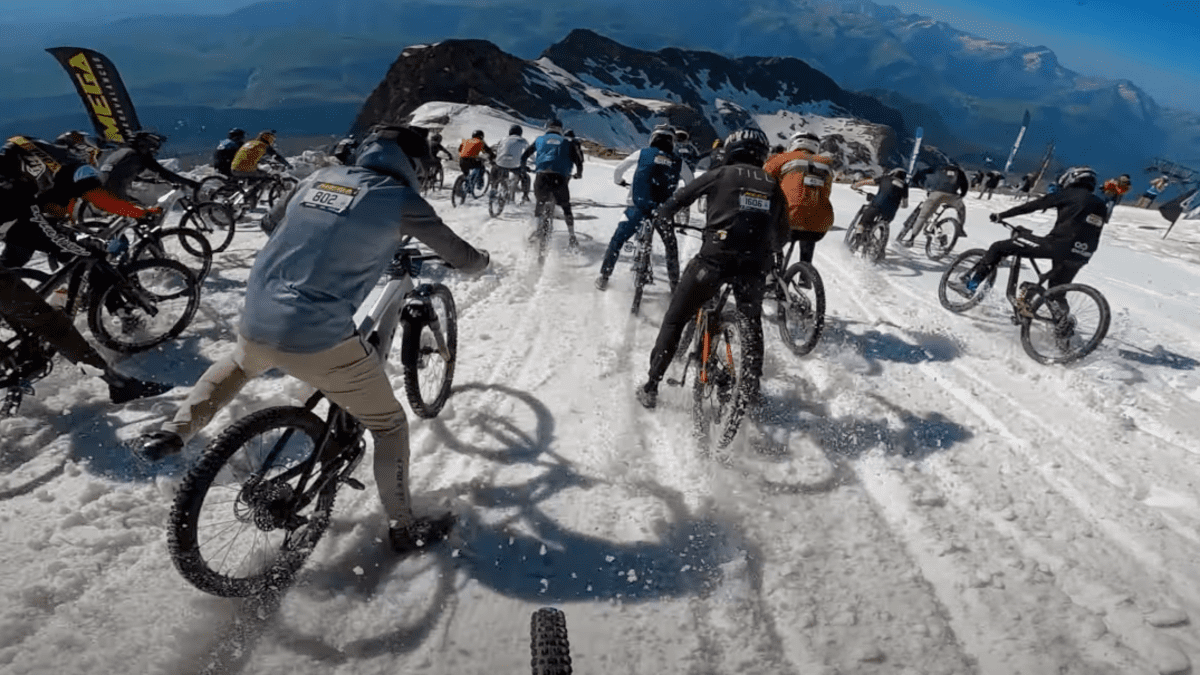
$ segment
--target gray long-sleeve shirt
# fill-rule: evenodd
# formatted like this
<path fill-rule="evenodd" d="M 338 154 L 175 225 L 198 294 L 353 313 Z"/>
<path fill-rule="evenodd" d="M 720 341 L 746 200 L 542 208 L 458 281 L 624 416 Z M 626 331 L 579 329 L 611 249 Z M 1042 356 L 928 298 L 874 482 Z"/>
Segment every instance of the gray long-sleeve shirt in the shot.
<path fill-rule="evenodd" d="M 379 281 L 405 236 L 414 236 L 457 269 L 469 273 L 483 270 L 489 258 L 456 235 L 418 193 L 394 178 L 355 165 L 322 168 L 301 182 L 276 217 L 279 224 L 257 256 L 250 274 L 239 330 L 244 338 L 290 352 L 313 353 L 334 347 L 354 333 L 353 315 Z"/>

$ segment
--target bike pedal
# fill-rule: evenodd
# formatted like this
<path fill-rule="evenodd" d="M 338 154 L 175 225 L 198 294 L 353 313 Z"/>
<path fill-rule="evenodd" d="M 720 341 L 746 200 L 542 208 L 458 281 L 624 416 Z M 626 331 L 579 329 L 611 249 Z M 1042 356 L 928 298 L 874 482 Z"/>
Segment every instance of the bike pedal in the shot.
<path fill-rule="evenodd" d="M 343 483 L 352 488 L 360 491 L 365 490 L 365 485 L 358 480 L 352 477 L 347 477 L 341 480 Z"/>

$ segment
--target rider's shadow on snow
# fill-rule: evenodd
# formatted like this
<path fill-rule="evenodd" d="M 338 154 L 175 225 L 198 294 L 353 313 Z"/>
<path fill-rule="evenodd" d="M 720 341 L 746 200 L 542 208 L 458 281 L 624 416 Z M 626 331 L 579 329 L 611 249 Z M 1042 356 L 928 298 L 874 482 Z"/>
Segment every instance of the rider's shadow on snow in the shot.
<path fill-rule="evenodd" d="M 946 362 L 956 358 L 962 353 L 958 343 L 944 334 L 907 331 L 917 342 L 911 343 L 897 335 L 870 328 L 862 333 L 855 333 L 850 328 L 851 322 L 833 317 L 828 317 L 823 342 L 828 345 L 827 349 L 848 349 L 863 358 L 867 364 L 865 375 L 880 375 L 883 370 L 881 362 L 916 364 L 927 362 Z"/>
<path fill-rule="evenodd" d="M 1149 351 L 1142 350 L 1136 351 L 1121 349 L 1117 350 L 1118 354 L 1125 359 L 1146 365 L 1160 366 L 1178 370 L 1195 370 L 1200 363 L 1195 359 L 1178 354 L 1165 349 L 1162 345 L 1157 345 Z"/>

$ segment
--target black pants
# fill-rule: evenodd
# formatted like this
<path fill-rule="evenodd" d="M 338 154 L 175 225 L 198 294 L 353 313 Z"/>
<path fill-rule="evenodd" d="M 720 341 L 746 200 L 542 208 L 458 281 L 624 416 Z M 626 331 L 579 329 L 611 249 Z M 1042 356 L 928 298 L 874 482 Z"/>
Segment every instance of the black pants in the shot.
<path fill-rule="evenodd" d="M 574 236 L 574 224 L 570 201 L 570 195 L 567 177 L 551 171 L 542 171 L 537 173 L 533 186 L 536 204 L 540 205 L 544 202 L 553 201 L 563 210 L 564 220 L 572 237 Z"/>
<path fill-rule="evenodd" d="M 797 242 L 800 254 L 800 260 L 811 264 L 814 256 L 816 243 L 825 237 L 826 232 L 816 232 L 801 230 L 790 230 L 790 241 Z"/>
<path fill-rule="evenodd" d="M 763 337 L 761 322 L 761 308 L 765 287 L 765 273 L 759 261 L 746 261 L 739 264 L 725 264 L 697 257 L 690 262 L 683 272 L 665 315 L 654 347 L 650 356 L 649 382 L 656 386 L 661 381 L 677 351 L 683 329 L 704 303 L 715 296 L 723 283 L 728 282 L 733 285 L 733 294 L 738 310 L 750 323 L 750 334 L 743 337 L 747 357 L 746 370 L 747 376 L 756 382 L 761 376 L 763 361 L 762 349 Z"/>
<path fill-rule="evenodd" d="M 23 267 L 27 265 L 36 251 L 52 254 L 60 250 L 34 222 L 27 220 L 20 220 L 12 226 L 4 236 L 4 249 L 0 256 L 0 266 L 15 269 Z"/>
<path fill-rule="evenodd" d="M 1071 253 L 1070 244 L 1048 241 L 1039 237 L 1026 237 L 1020 240 L 1007 239 L 995 242 L 989 248 L 976 268 L 975 277 L 981 280 L 989 276 L 1002 259 L 1011 255 L 1018 255 L 1028 258 L 1053 260 L 1053 264 L 1045 283 L 1047 288 L 1072 282 L 1074 278 L 1087 262 Z"/>

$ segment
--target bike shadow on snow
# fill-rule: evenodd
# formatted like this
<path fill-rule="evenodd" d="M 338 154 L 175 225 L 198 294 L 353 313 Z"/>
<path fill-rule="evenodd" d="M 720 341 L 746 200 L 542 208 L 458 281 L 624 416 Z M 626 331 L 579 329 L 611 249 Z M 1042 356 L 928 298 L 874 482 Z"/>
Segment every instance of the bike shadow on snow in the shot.
<path fill-rule="evenodd" d="M 449 541 L 403 560 L 394 558 L 371 527 L 352 527 L 358 541 L 338 542 L 343 554 L 306 566 L 296 591 L 319 597 L 337 593 L 375 602 L 408 602 L 386 594 L 400 576 L 436 575 L 436 592 L 412 598 L 423 610 L 406 609 L 404 621 L 382 628 L 379 634 L 334 646 L 326 638 L 274 625 L 270 631 L 290 648 L 330 664 L 413 651 L 439 625 L 438 614 L 454 611 L 465 583 L 476 582 L 503 596 L 541 604 L 596 601 L 648 603 L 669 597 L 706 596 L 719 590 L 728 563 L 748 561 L 751 580 L 757 580 L 757 549 L 737 535 L 738 527 L 708 507 L 689 508 L 683 493 L 647 480 L 619 483 L 582 474 L 555 449 L 555 421 L 548 407 L 529 393 L 501 385 L 470 384 L 455 388 L 456 398 L 475 391 L 489 394 L 489 410 L 473 410 L 465 428 L 460 422 L 453 431 L 441 420 L 432 420 L 430 445 L 507 468 L 537 469 L 537 475 L 517 484 L 495 485 L 494 472 L 435 491 L 439 496 L 463 500 L 471 506 L 457 509 L 459 521 Z M 632 498 L 657 502 L 664 514 L 654 523 L 654 534 L 644 541 L 615 541 L 578 532 L 562 524 L 572 516 L 572 493 L 579 490 L 612 492 L 618 509 Z M 488 412 L 512 407 L 512 415 Z M 423 495 L 423 502 L 437 495 Z"/>
<path fill-rule="evenodd" d="M 1156 345 L 1149 351 L 1136 347 L 1137 351 L 1122 349 L 1117 349 L 1118 355 L 1127 360 L 1150 366 L 1160 366 L 1176 370 L 1195 370 L 1200 364 L 1196 359 L 1172 352 L 1166 349 L 1161 345 Z"/>
<path fill-rule="evenodd" d="M 912 343 L 898 335 L 873 328 L 869 328 L 860 333 L 854 332 L 850 326 L 863 323 L 827 316 L 823 338 L 817 349 L 827 355 L 835 351 L 850 351 L 865 360 L 867 367 L 858 369 L 864 374 L 874 376 L 883 374 L 883 362 L 914 364 L 929 362 L 949 362 L 959 357 L 962 353 L 961 347 L 955 339 L 944 334 L 911 331 L 887 322 L 876 322 L 876 326 L 890 326 L 916 340 Z"/>

